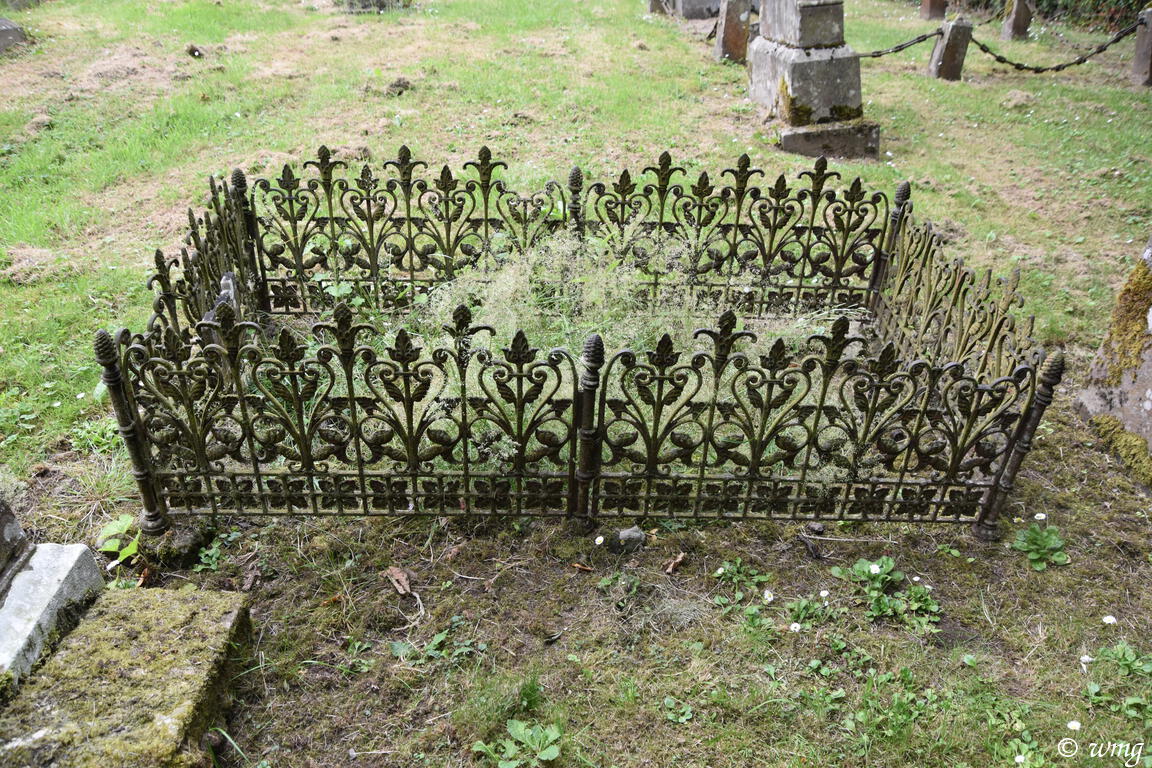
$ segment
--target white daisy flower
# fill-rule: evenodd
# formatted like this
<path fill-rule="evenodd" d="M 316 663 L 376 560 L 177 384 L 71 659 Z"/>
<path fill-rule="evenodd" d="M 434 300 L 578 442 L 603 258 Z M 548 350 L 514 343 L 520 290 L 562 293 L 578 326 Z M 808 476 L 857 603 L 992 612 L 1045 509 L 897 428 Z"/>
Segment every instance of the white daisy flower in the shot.
<path fill-rule="evenodd" d="M 1081 723 L 1077 720 L 1072 720 L 1067 723 L 1067 729 L 1074 731 L 1079 731 L 1081 728 Z"/>
<path fill-rule="evenodd" d="M 921 579 L 921 577 L 917 576 L 913 576 L 912 579 L 913 582 L 919 582 Z"/>
<path fill-rule="evenodd" d="M 821 598 L 825 598 L 829 597 L 830 592 L 826 589 L 821 591 L 820 590 L 819 595 Z"/>
<path fill-rule="evenodd" d="M 1107 615 L 1101 618 L 1104 624 L 1112 625 L 1117 624 L 1118 621 L 1116 617 L 1112 615 Z"/>
<path fill-rule="evenodd" d="M 879 564 L 872 563 L 869 568 L 871 574 L 875 575 L 881 573 L 881 568 Z"/>
<path fill-rule="evenodd" d="M 790 631 L 795 632 L 799 632 L 802 628 L 802 624 L 795 622 L 789 626 Z"/>
<path fill-rule="evenodd" d="M 1020 764 L 1024 764 L 1026 760 L 1026 756 L 1022 755 L 1016 755 L 1014 759 L 1015 763 Z"/>
<path fill-rule="evenodd" d="M 597 536 L 595 540 L 595 544 L 598 546 L 602 545 L 604 542 L 604 536 Z"/>
<path fill-rule="evenodd" d="M 1047 515 L 1043 512 L 1034 514 L 1034 519 L 1037 521 L 1044 521 L 1047 519 Z"/>
<path fill-rule="evenodd" d="M 770 603 L 774 601 L 775 597 L 774 593 L 769 589 L 765 589 L 763 593 L 763 601 L 766 603 Z"/>

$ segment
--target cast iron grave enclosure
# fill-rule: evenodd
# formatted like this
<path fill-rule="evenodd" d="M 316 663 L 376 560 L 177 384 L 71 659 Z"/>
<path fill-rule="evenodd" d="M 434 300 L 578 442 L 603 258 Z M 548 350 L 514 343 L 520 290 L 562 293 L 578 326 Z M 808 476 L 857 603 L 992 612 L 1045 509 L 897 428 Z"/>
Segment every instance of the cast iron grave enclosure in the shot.
<path fill-rule="evenodd" d="M 1046 355 L 1031 339 L 1031 320 L 1017 320 L 1016 277 L 996 281 L 948 258 L 930 224 L 914 222 L 906 183 L 893 198 L 865 191 L 858 178 L 843 188 L 823 159 L 796 180 L 770 179 L 745 156 L 718 176 L 690 175 L 666 154 L 639 176 L 586 184 L 581 171 L 526 194 L 511 189 L 486 148 L 458 174 L 446 167 L 432 173 L 405 148 L 380 168 L 350 169 L 322 147 L 317 158 L 274 179 L 212 181 L 209 210 L 191 219 L 187 245 L 175 258 L 156 253 L 154 315 L 143 332 L 98 333 L 96 351 L 141 492 L 144 530 L 157 534 L 183 514 L 482 515 L 800 519 L 972 523 L 977 533 L 994 537 L 997 520 L 1064 367 L 1061 354 Z M 463 305 L 444 320 L 444 342 L 433 348 L 404 328 L 386 330 L 366 318 L 403 317 L 415 300 L 467 272 L 480 272 L 560 234 L 605 243 L 645 275 L 640 305 L 656 312 L 670 291 L 725 308 L 718 322 L 687 340 L 665 336 L 649 350 L 606 352 L 600 334 L 591 335 L 581 350 L 536 348 L 523 331 L 499 339 Z M 831 309 L 852 311 L 793 349 L 779 339 L 754 353 L 742 320 Z M 652 256 L 673 243 L 678 263 L 656 269 Z"/>

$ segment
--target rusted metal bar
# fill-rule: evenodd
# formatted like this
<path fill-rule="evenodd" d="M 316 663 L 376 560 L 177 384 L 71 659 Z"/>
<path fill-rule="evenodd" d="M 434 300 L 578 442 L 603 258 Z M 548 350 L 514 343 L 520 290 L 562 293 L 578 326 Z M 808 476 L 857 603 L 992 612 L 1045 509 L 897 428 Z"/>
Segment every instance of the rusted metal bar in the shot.
<path fill-rule="evenodd" d="M 249 277 L 249 288 L 255 296 L 258 309 L 263 313 L 270 313 L 270 299 L 257 244 L 259 238 L 256 219 L 248 192 L 247 178 L 241 169 L 234 169 L 231 178 L 231 190 L 242 216 L 245 235 L 244 246 L 245 269 Z"/>
<path fill-rule="evenodd" d="M 971 529 L 977 537 L 987 541 L 995 541 L 1001 537 L 998 524 L 1005 505 L 1014 488 L 1016 476 L 1024 459 L 1031 450 L 1036 431 L 1044 413 L 1053 400 L 1055 389 L 1062 379 L 1065 367 L 1063 351 L 1058 350 L 1047 358 L 1039 371 L 1036 392 L 1032 405 L 1023 418 L 1012 450 L 996 484 L 989 489 L 981 503 L 981 513 Z"/>
<path fill-rule="evenodd" d="M 599 334 L 591 334 L 585 342 L 580 360 L 581 368 L 579 383 L 578 465 L 576 475 L 577 480 L 575 514 L 591 523 L 595 517 L 595 511 L 591 505 L 591 493 L 593 484 L 598 476 L 600 464 L 600 439 L 597 414 L 597 395 L 600 385 L 600 371 L 604 363 L 605 357 L 603 341 Z"/>
<path fill-rule="evenodd" d="M 910 182 L 904 181 L 898 185 L 895 195 L 893 207 L 889 217 L 888 230 L 883 247 L 876 255 L 868 288 L 869 296 L 868 300 L 870 309 L 875 309 L 879 294 L 885 282 L 892 257 L 899 242 L 900 235 L 909 205 L 911 190 Z"/>
<path fill-rule="evenodd" d="M 582 209 L 582 196 L 584 180 L 583 173 L 579 167 L 573 167 L 570 172 L 568 180 L 568 202 L 567 209 L 569 221 L 569 225 L 581 240 L 584 236 L 584 223 Z"/>
<path fill-rule="evenodd" d="M 158 535 L 168 530 L 170 525 L 165 504 L 156 490 L 148 456 L 148 448 L 138 431 L 136 413 L 125 392 L 119 365 L 119 359 L 115 342 L 107 331 L 101 329 L 96 335 L 94 344 L 97 362 L 103 367 L 102 381 L 107 389 L 116 417 L 119 431 L 127 448 L 143 504 L 143 511 L 138 525 L 144 533 Z"/>

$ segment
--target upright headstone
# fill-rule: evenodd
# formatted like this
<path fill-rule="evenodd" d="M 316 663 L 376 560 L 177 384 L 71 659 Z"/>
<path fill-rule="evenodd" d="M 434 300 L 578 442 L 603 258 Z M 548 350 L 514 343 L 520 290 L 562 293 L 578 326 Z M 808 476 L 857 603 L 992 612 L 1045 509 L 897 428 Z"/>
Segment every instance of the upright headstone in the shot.
<path fill-rule="evenodd" d="M 1107 336 L 1097 353 L 1089 372 L 1087 385 L 1077 398 L 1076 408 L 1098 428 L 1107 442 L 1122 458 L 1141 483 L 1152 484 L 1152 238 L 1147 247 L 1117 298 Z"/>
<path fill-rule="evenodd" d="M 22 28 L 9 20 L 5 18 L 0 18 L 0 53 L 12 47 L 21 43 L 27 42 L 28 39 Z"/>
<path fill-rule="evenodd" d="M 1131 76 L 1132 83 L 1139 86 L 1152 86 L 1152 8 L 1147 8 L 1138 17 L 1144 22 L 1138 29 L 1136 33 L 1135 53 Z"/>
<path fill-rule="evenodd" d="M 648 13 L 666 14 L 668 12 L 668 8 L 665 4 L 665 0 L 647 0 Z"/>
<path fill-rule="evenodd" d="M 720 7 L 720 14 L 716 34 L 714 54 L 718 61 L 729 60 L 741 64 L 746 60 L 749 37 L 749 27 L 751 12 L 751 0 L 722 0 Z"/>
<path fill-rule="evenodd" d="M 938 37 L 931 56 L 928 70 L 930 76 L 942 79 L 955 81 L 961 79 L 967 48 L 972 37 L 973 25 L 961 17 L 953 22 L 947 22 L 942 25 L 942 35 Z"/>
<path fill-rule="evenodd" d="M 1032 16 L 1032 12 L 1029 0 L 1011 0 L 1011 8 L 1002 25 L 1000 36 L 1002 40 L 1027 39 Z"/>
<path fill-rule="evenodd" d="M 859 58 L 844 39 L 844 10 L 842 0 L 764 0 L 761 7 L 760 34 L 749 46 L 750 97 L 769 108 L 770 115 L 792 127 L 827 126 L 823 129 L 804 130 L 801 145 L 831 148 L 826 154 L 854 157 L 862 148 L 865 154 L 873 154 L 872 147 L 878 147 L 878 125 L 861 123 L 843 124 L 863 117 Z M 782 135 L 782 147 L 789 146 Z"/>
<path fill-rule="evenodd" d="M 920 8 L 920 18 L 927 20 L 940 20 L 945 18 L 948 4 L 947 0 L 922 0 Z"/>

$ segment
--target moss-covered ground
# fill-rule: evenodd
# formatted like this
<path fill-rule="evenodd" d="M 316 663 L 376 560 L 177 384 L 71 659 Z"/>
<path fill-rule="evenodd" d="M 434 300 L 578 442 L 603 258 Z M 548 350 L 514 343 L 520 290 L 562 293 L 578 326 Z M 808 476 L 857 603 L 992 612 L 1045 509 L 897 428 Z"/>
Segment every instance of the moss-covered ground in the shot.
<path fill-rule="evenodd" d="M 1091 743 L 1147 741 L 1152 732 L 1148 494 L 1071 412 L 1071 395 L 1107 325 L 1116 292 L 1145 241 L 1152 212 L 1149 93 L 1127 85 L 1129 46 L 1121 45 L 1086 66 L 1042 78 L 1010 71 L 973 52 L 963 83 L 923 78 L 928 46 L 864 63 L 865 116 L 883 125 L 882 161 L 839 164 L 874 189 L 911 179 L 917 215 L 935 220 L 951 239 L 950 252 L 1002 274 L 1015 267 L 1044 343 L 1067 343 L 1071 370 L 1021 475 L 1000 545 L 980 544 L 961 527 L 834 526 L 802 540 L 802 526 L 746 523 L 693 526 L 643 521 L 650 545 L 635 555 L 615 556 L 557 521 L 220 520 L 216 539 L 199 554 L 199 569 L 152 564 L 149 584 L 247 590 L 253 598 L 254 657 L 232 681 L 239 698 L 215 759 L 228 766 L 460 766 L 484 764 L 471 745 L 501 739 L 510 720 L 561 727 L 559 766 L 1074 766 L 1121 765 L 1128 757 L 1091 757 Z M 0 475 L 0 492 L 17 496 L 21 520 L 38 539 L 90 540 L 106 519 L 137 508 L 127 463 L 97 392 L 89 341 L 97 326 L 142 325 L 150 306 L 142 285 L 154 248 L 178 245 L 186 206 L 203 200 L 205 175 L 239 167 L 261 175 L 326 143 L 379 163 L 404 142 L 423 158 L 460 164 L 487 143 L 518 184 L 563 177 L 577 163 L 592 177 L 647 164 L 665 148 L 692 169 L 721 169 L 743 151 L 772 172 L 795 173 L 810 162 L 779 154 L 743 90 L 742 69 L 714 63 L 693 30 L 643 14 L 640 0 L 428 0 L 415 12 L 349 19 L 319 0 L 56 0 L 14 16 L 36 36 L 36 46 L 0 59 L 8 99 L 0 108 Z M 929 29 L 910 4 L 863 0 L 848 5 L 848 40 L 860 51 L 883 48 Z M 915 609 L 872 606 L 830 569 L 889 556 L 906 577 L 891 589 L 917 596 Z M 1044 64 L 1071 58 L 1106 33 L 1040 25 L 1036 41 L 993 44 L 1010 55 Z M 1058 528 L 1070 563 L 1036 572 L 1010 542 L 1030 525 Z M 397 594 L 387 568 L 403 570 L 413 595 Z M 116 717 L 115 699 L 90 698 L 97 716 Z M 1059 741 L 1071 737 L 1081 745 L 1075 757 L 1060 756 Z M 414 85 L 399 97 L 388 92 L 398 76 Z"/>

